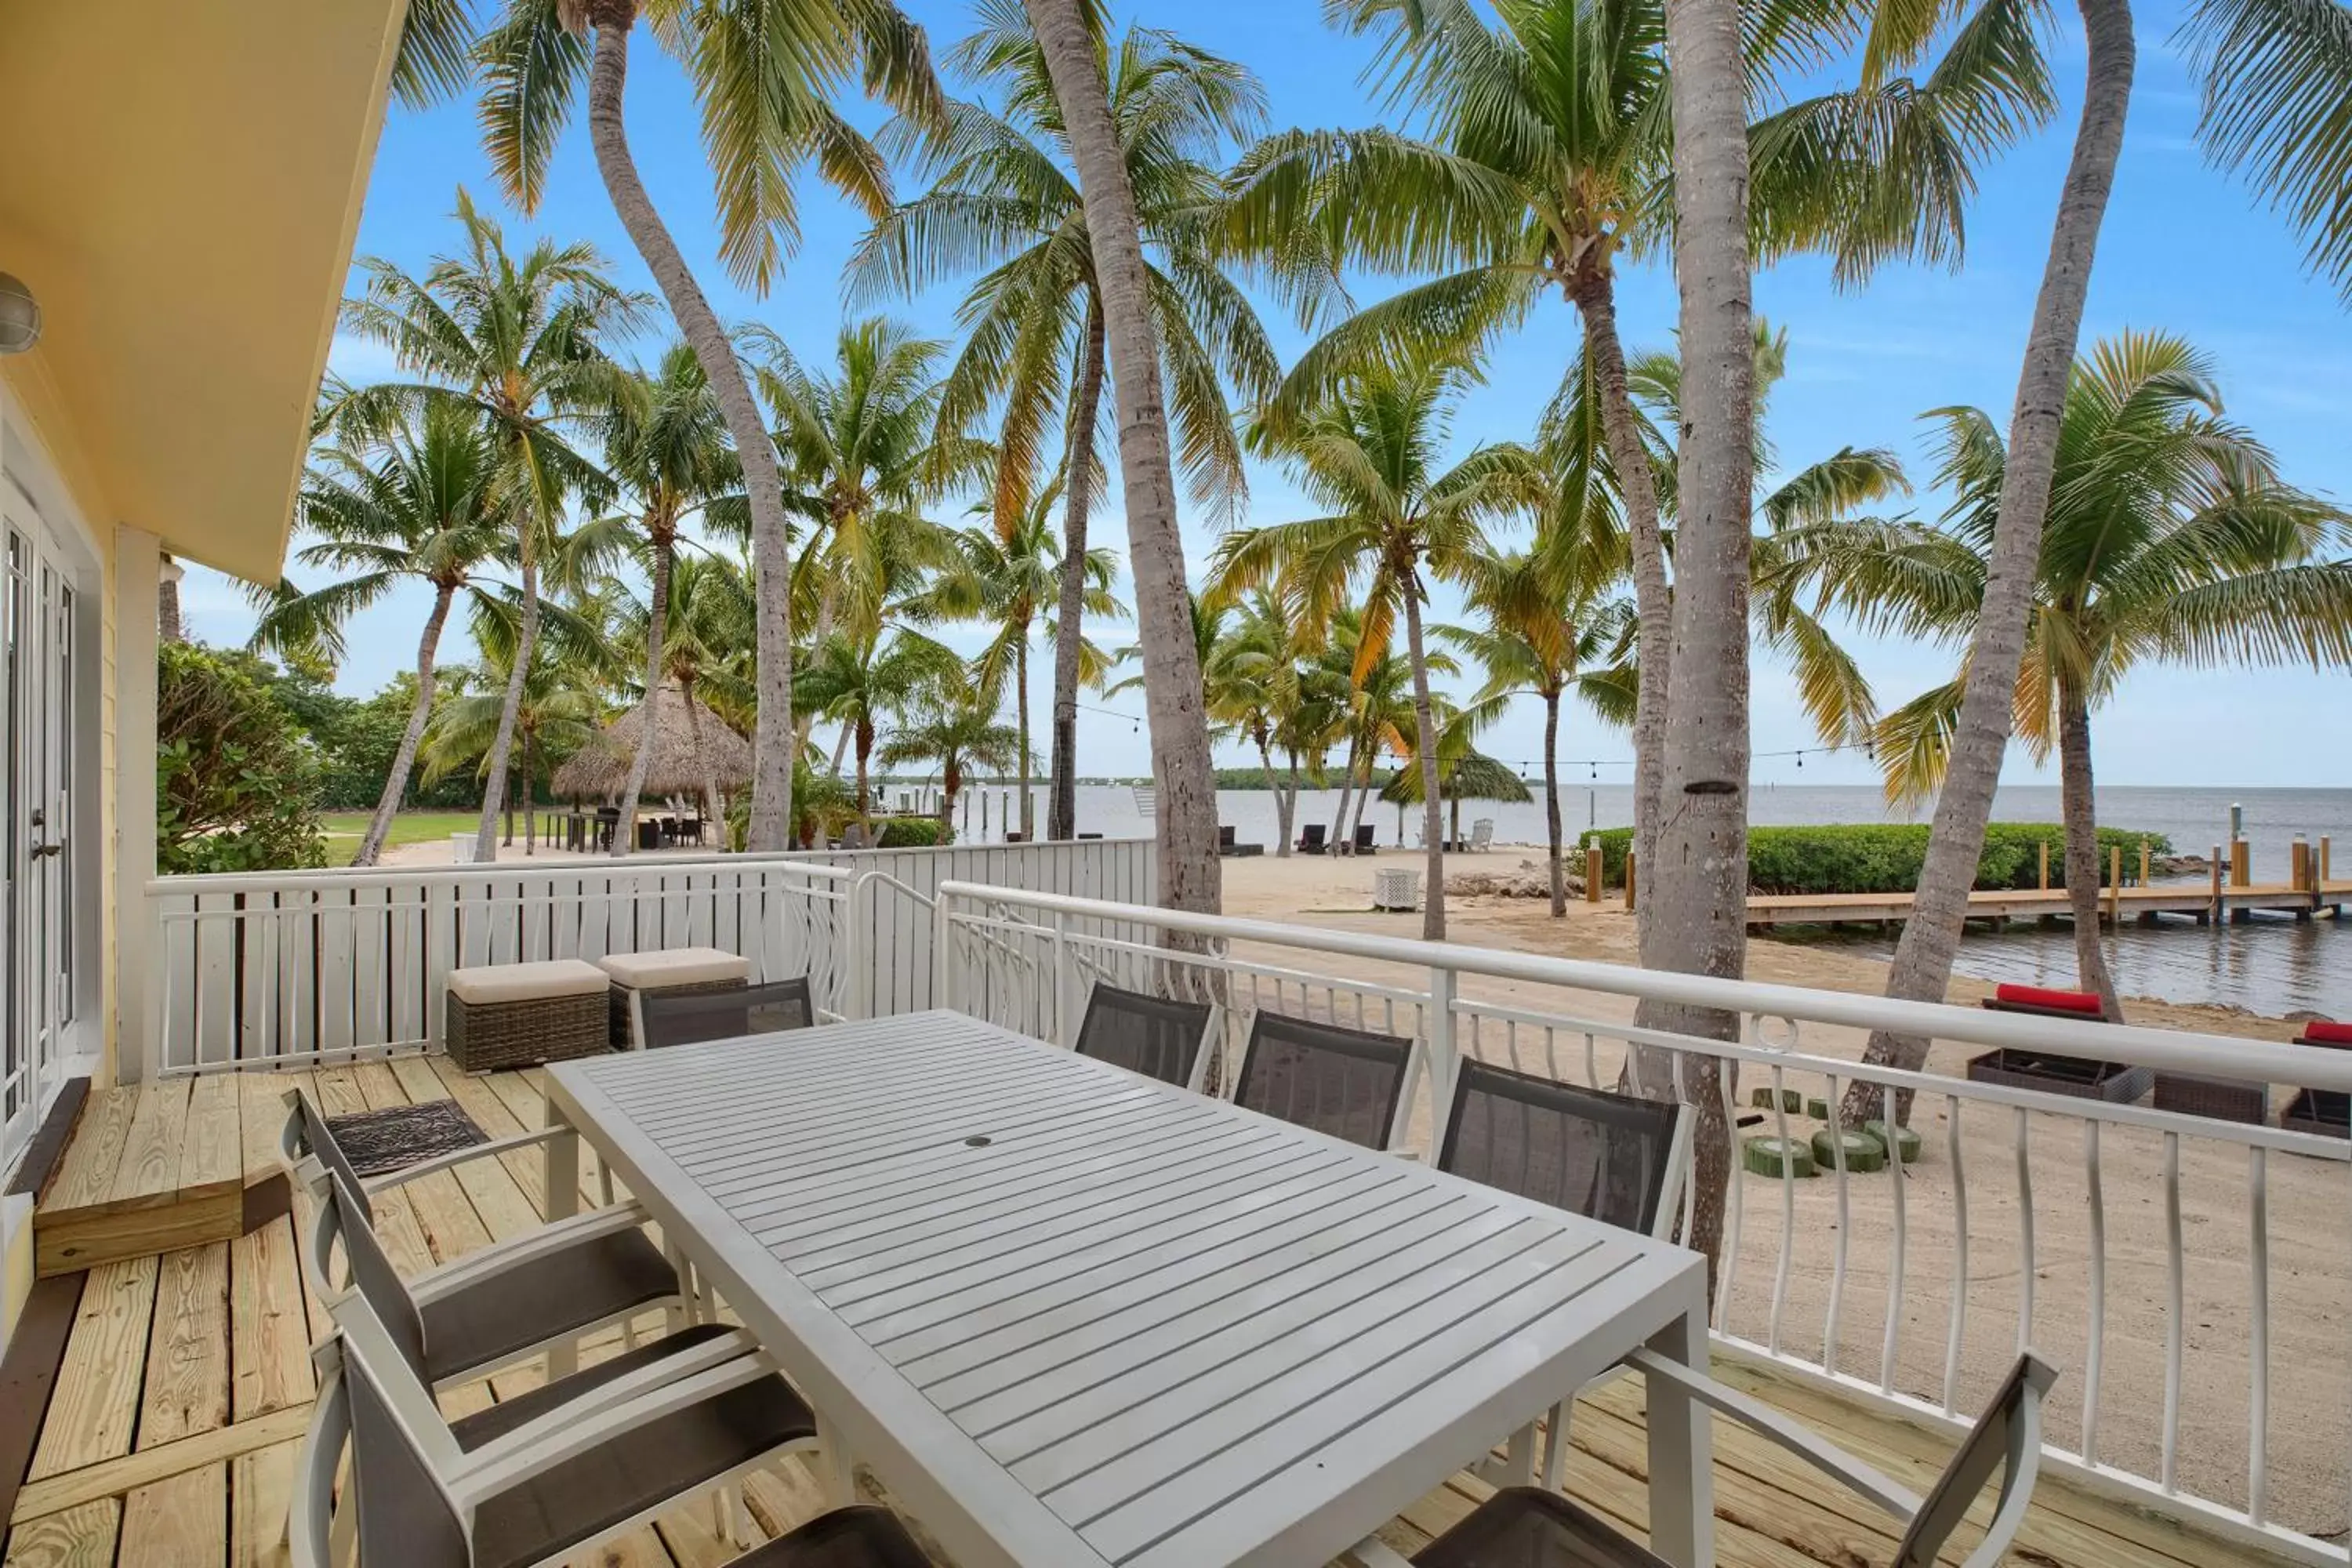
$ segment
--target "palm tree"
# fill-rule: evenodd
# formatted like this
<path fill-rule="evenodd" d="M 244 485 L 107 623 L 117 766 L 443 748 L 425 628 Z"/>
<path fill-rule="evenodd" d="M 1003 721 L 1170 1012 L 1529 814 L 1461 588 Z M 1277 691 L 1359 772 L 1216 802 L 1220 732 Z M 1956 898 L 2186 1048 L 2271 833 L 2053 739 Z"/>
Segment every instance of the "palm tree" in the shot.
<path fill-rule="evenodd" d="M 2320 557 L 2352 547 L 2352 519 L 2282 482 L 2272 457 L 2247 429 L 2226 420 L 2209 360 L 2179 338 L 2129 332 L 2101 343 L 2077 366 L 2063 414 L 2051 508 L 2031 589 L 2034 606 L 2011 704 L 2016 728 L 2037 760 L 2059 754 L 2065 828 L 2064 879 L 2073 910 L 2080 984 L 2120 1016 L 2100 940 L 2091 715 L 2132 669 L 2152 663 L 2345 666 L 2352 663 L 2352 559 Z M 1993 418 L 1974 407 L 1934 412 L 1941 459 L 1937 483 L 1956 498 L 1938 524 L 1835 522 L 1804 530 L 1790 542 L 1799 571 L 1866 626 L 1963 643 L 1986 598 L 2008 458 Z M 1964 681 L 1957 677 L 1891 713 L 1876 732 L 1890 799 L 1920 799 L 1942 784 L 1951 762 Z"/>
<path fill-rule="evenodd" d="M 404 578 L 429 583 L 435 597 L 420 637 L 415 663 L 415 697 L 377 805 L 352 863 L 362 867 L 375 865 L 408 783 L 436 693 L 436 654 L 452 605 L 458 593 L 483 594 L 478 576 L 489 565 L 513 563 L 516 547 L 496 500 L 502 462 L 496 433 L 472 410 L 452 401 L 435 401 L 412 411 L 413 419 L 375 444 L 325 444 L 315 453 L 297 501 L 299 525 L 320 539 L 297 552 L 301 565 L 335 574 L 327 584 L 305 593 L 281 581 L 253 633 L 252 647 L 282 651 L 320 648 L 340 661 L 345 626 L 352 614 L 378 601 Z"/>
<path fill-rule="evenodd" d="M 1334 618 L 1326 646 L 1314 657 L 1319 680 L 1338 686 L 1343 697 L 1335 742 L 1345 740 L 1348 748 L 1331 837 L 1343 846 L 1352 846 L 1353 831 L 1371 794 L 1370 782 L 1376 760 L 1382 752 L 1402 759 L 1412 756 L 1416 725 L 1413 671 L 1410 661 L 1382 642 L 1368 662 L 1362 658 L 1361 616 L 1351 609 Z M 1431 675 L 1459 675 L 1459 665 L 1443 649 L 1430 649 L 1424 660 Z"/>
<path fill-rule="evenodd" d="M 872 814 L 869 766 L 883 722 L 961 667 L 955 652 L 919 633 L 901 628 L 884 640 L 856 641 L 838 634 L 819 647 L 796 675 L 796 700 L 799 710 L 842 724 L 856 758 L 856 808 L 861 816 Z"/>
<path fill-rule="evenodd" d="M 1336 691 L 1328 673 L 1307 658 L 1278 595 L 1262 586 L 1242 598 L 1230 625 L 1223 624 L 1226 606 L 1218 606 L 1219 632 L 1203 659 L 1204 699 L 1213 723 L 1248 741 L 1257 753 L 1267 790 L 1274 795 L 1277 814 L 1277 858 L 1292 854 L 1295 812 L 1302 763 L 1310 760 L 1318 770 L 1344 703 L 1344 681 Z M 1286 774 L 1278 778 L 1273 755 L 1277 747 L 1286 754 Z"/>
<path fill-rule="evenodd" d="M 995 704 L 964 672 L 955 670 L 938 679 L 917 700 L 892 734 L 881 745 L 877 759 L 887 767 L 926 762 L 937 765 L 941 780 L 940 834 L 943 843 L 952 832 L 953 806 L 969 767 L 1003 770 L 1015 765 L 1024 737 L 994 720 Z"/>
<path fill-rule="evenodd" d="M 543 643 L 534 643 L 530 664 L 518 682 L 512 665 L 520 647 L 519 617 L 512 605 L 486 607 L 472 619 L 482 656 L 476 669 L 433 710 L 422 748 L 423 783 L 428 785 L 469 768 L 482 779 L 487 792 L 501 763 L 514 774 L 514 795 L 500 794 L 508 821 L 507 841 L 512 841 L 512 805 L 518 798 L 524 808 L 526 854 L 535 850 L 536 821 L 530 805 L 535 782 L 594 735 L 604 710 L 597 693 L 604 669 L 582 662 L 573 645 L 557 652 Z M 508 732 L 515 744 L 503 761 L 496 749 L 500 732 Z M 508 692 L 520 689 L 520 700 L 509 705 Z"/>
<path fill-rule="evenodd" d="M 2084 103 L 2055 216 L 2011 417 L 1997 526 L 1991 535 L 1989 586 L 1972 637 L 1952 746 L 1913 904 L 1890 966 L 1887 995 L 1912 1000 L 1944 1000 L 1958 950 L 2011 724 L 2013 690 L 2023 666 L 2042 536 L 2052 498 L 2060 430 L 2096 247 L 2121 149 L 2136 61 L 2129 0 L 2077 0 L 2087 45 Z M 1936 21 L 1915 7 L 1885 5 L 1874 10 L 1869 59 L 1894 59 L 1919 47 Z M 1864 1059 L 1915 1066 L 1925 1059 L 1929 1041 L 1874 1031 Z M 1847 1091 L 1845 1116 L 1860 1121 L 1868 1089 L 1859 1081 Z"/>
<path fill-rule="evenodd" d="M 884 318 L 871 317 L 844 325 L 837 338 L 833 375 L 810 374 L 773 333 L 755 327 L 744 334 L 760 348 L 759 384 L 779 421 L 773 443 L 785 456 L 793 509 L 809 520 L 810 532 L 792 577 L 796 610 L 808 612 L 814 643 L 821 647 L 839 628 L 856 639 L 877 636 L 891 578 L 906 567 L 941 564 L 949 558 L 946 531 L 922 516 L 920 506 L 971 470 L 984 449 L 981 443 L 935 436 L 940 391 L 934 375 L 945 345 Z"/>
<path fill-rule="evenodd" d="M 2285 209 L 2306 241 L 2312 270 L 2333 279 L 2346 301 L 2352 304 L 2352 206 L 2342 196 L 2352 184 L 2352 135 L 2347 135 L 2342 106 L 2352 100 L 2352 8 L 2340 0 L 2195 0 L 2179 32 L 2200 79 L 2204 101 L 2198 132 L 2210 158 L 2225 168 L 2248 175 L 2272 205 Z"/>
<path fill-rule="evenodd" d="M 571 448 L 562 428 L 590 410 L 613 405 L 621 374 L 603 354 L 603 334 L 635 330 L 642 302 L 614 285 L 592 247 L 537 241 L 520 262 L 509 255 L 497 221 L 478 213 L 461 188 L 456 214 L 466 237 L 462 255 L 436 258 L 420 279 L 380 258 L 362 258 L 362 293 L 343 302 L 344 330 L 392 350 L 401 369 L 425 382 L 330 389 L 319 416 L 320 424 L 361 433 L 386 429 L 406 404 L 456 399 L 475 411 L 492 429 L 500 453 L 499 500 L 518 538 L 521 655 L 510 667 L 505 712 L 493 742 L 476 854 L 486 860 L 492 852 L 523 679 L 539 630 L 539 573 L 569 496 L 600 508 L 610 487 L 603 473 Z"/>
<path fill-rule="evenodd" d="M 673 683 L 686 701 L 689 726 L 699 726 L 701 710 L 708 706 L 741 730 L 751 727 L 757 685 L 740 655 L 752 639 L 758 609 L 751 574 L 727 555 L 708 552 L 678 556 L 668 567 L 658 662 L 650 654 L 656 611 L 651 599 L 642 605 L 616 583 L 607 582 L 601 598 L 601 637 L 612 654 L 615 670 L 634 667 L 653 683 L 635 694 L 648 714 L 646 733 L 652 733 L 653 693 Z M 715 814 L 722 799 L 715 779 L 706 778 L 700 787 Z M 632 773 L 641 791 L 644 758 L 651 750 L 643 746 L 632 760 Z M 624 813 L 621 821 L 635 821 L 634 810 Z"/>
<path fill-rule="evenodd" d="M 1087 221 L 1087 238 L 1102 312 L 1119 437 L 1123 499 L 1128 511 L 1129 571 L 1134 580 L 1158 806 L 1158 887 L 1161 903 L 1173 910 L 1214 913 L 1222 904 L 1215 783 L 1198 651 L 1191 638 L 1191 601 L 1179 523 L 1163 367 L 1136 195 L 1106 86 L 1101 43 L 1083 0 L 1024 0 L 1064 123 Z"/>
<path fill-rule="evenodd" d="M 1566 531 L 1539 533 L 1532 553 L 1496 553 L 1471 563 L 1465 605 L 1485 623 L 1475 627 L 1440 626 L 1435 633 L 1484 668 L 1487 679 L 1470 701 L 1473 715 L 1499 716 L 1499 708 L 1517 694 L 1536 695 L 1545 708 L 1543 758 L 1552 914 L 1564 918 L 1567 906 L 1563 826 L 1559 796 L 1558 748 L 1562 700 L 1571 693 L 1582 697 L 1613 721 L 1631 722 L 1624 676 L 1638 623 L 1631 604 L 1608 595 L 1621 574 L 1614 552 L 1580 547 Z"/>
<path fill-rule="evenodd" d="M 968 527 L 955 536 L 953 556 L 923 591 L 902 602 L 900 612 L 918 622 L 933 619 L 981 621 L 994 628 L 994 637 L 974 661 L 974 676 L 992 706 L 999 700 L 1008 679 L 1014 689 L 1020 745 L 1021 832 L 1034 837 L 1032 731 L 1029 708 L 1028 654 L 1034 630 L 1042 618 L 1047 634 L 1056 637 L 1060 588 L 1066 573 L 1052 516 L 1060 486 L 1052 482 L 1006 523 Z M 1118 565 L 1112 552 L 1097 548 L 1079 565 L 1087 591 L 1083 609 L 1098 616 L 1122 616 L 1126 610 L 1110 594 Z M 1082 673 L 1095 679 L 1108 663 L 1103 654 L 1081 640 Z"/>
<path fill-rule="evenodd" d="M 942 421 L 961 429 L 992 405 L 1003 403 L 995 493 L 999 518 L 1015 512 L 1038 482 L 1047 432 L 1060 426 L 1066 490 L 1064 531 L 1074 564 L 1086 559 L 1088 517 L 1097 491 L 1097 440 L 1107 350 L 1102 307 L 1066 132 L 1042 52 L 1017 0 L 982 0 L 980 29 L 950 52 L 950 64 L 1003 96 L 1003 110 L 955 102 L 941 137 L 897 136 L 919 156 L 932 187 L 876 225 L 850 265 L 852 294 L 887 288 L 908 295 L 946 276 L 981 271 L 961 310 L 967 343 L 947 378 Z M 1263 117 L 1263 89 L 1247 69 L 1157 31 L 1131 27 L 1106 60 L 1112 118 L 1150 258 L 1149 295 L 1166 365 L 1167 392 L 1194 500 L 1227 513 L 1242 500 L 1245 477 L 1225 388 L 1252 402 L 1270 393 L 1278 378 L 1276 357 L 1247 300 L 1220 271 L 1203 244 L 1229 146 L 1255 132 Z M 1075 833 L 1075 758 L 1085 574 L 1065 573 L 1056 649 L 1049 837 Z"/>
<path fill-rule="evenodd" d="M 1348 381 L 1288 432 L 1270 437 L 1322 516 L 1229 533 L 1216 554 L 1217 593 L 1232 595 L 1271 584 L 1286 595 L 1298 624 L 1323 625 L 1344 604 L 1361 603 L 1362 617 L 1353 668 L 1360 674 L 1385 647 L 1401 608 L 1413 679 L 1417 749 L 1423 774 L 1428 889 L 1424 901 L 1423 938 L 1443 941 L 1445 928 L 1437 761 L 1423 621 L 1430 577 L 1461 581 L 1487 546 L 1481 525 L 1488 518 L 1533 506 L 1540 484 L 1534 455 L 1516 447 L 1482 447 L 1448 470 L 1437 468 L 1450 431 L 1450 401 L 1463 373 L 1441 363 L 1366 373 Z"/>
<path fill-rule="evenodd" d="M 1672 605 L 1654 481 L 1645 462 L 1616 319 L 1617 259 L 1659 248 L 1671 227 L 1674 178 L 1666 0 L 1499 0 L 1491 12 L 1466 0 L 1340 0 L 1328 10 L 1352 30 L 1384 35 L 1377 67 L 1394 109 L 1423 118 L 1425 139 L 1395 129 L 1278 133 L 1250 151 L 1236 171 L 1227 239 L 1262 263 L 1310 322 L 1340 299 L 1343 268 L 1422 279 L 1335 328 L 1291 370 L 1276 412 L 1307 407 L 1329 382 L 1365 365 L 1468 351 L 1517 322 L 1554 289 L 1577 310 L 1596 384 L 1599 423 L 1622 490 L 1646 659 L 1636 736 L 1636 833 L 1645 856 L 1660 816 Z M 1850 277 L 1891 254 L 1957 259 L 1958 219 L 1978 162 L 2046 110 L 2044 83 L 2015 58 L 2032 21 L 2031 5 L 1987 0 L 1988 20 L 1960 30 L 1948 58 L 1921 82 L 1874 76 L 1860 89 L 1794 104 L 1758 126 L 1759 145 L 1778 150 L 1756 241 L 1767 255 L 1810 244 L 1837 247 Z M 1728 102 L 1770 99 L 1775 77 L 1805 73 L 1837 39 L 1838 24 L 1800 0 L 1770 0 L 1751 9 L 1744 61 L 1748 82 Z"/>
<path fill-rule="evenodd" d="M 622 396 L 594 421 L 606 464 L 627 495 L 632 512 L 582 529 L 572 538 L 573 572 L 580 574 L 606 566 L 620 553 L 639 557 L 650 579 L 645 630 L 645 733 L 656 733 L 666 654 L 665 643 L 679 528 L 704 509 L 719 502 L 731 513 L 742 501 L 740 463 L 729 439 L 723 414 L 692 346 L 679 342 L 665 351 L 653 373 L 633 375 Z M 654 748 L 641 744 L 633 758 L 620 808 L 622 822 L 635 822 Z M 636 846 L 634 833 L 614 835 L 614 855 L 630 854 Z"/>
<path fill-rule="evenodd" d="M 575 106 L 585 74 L 590 136 L 609 198 L 704 370 L 743 464 L 761 614 L 756 629 L 760 693 L 749 847 L 781 849 L 788 835 L 793 752 L 787 529 L 782 479 L 750 386 L 723 327 L 643 186 L 626 140 L 624 111 L 629 39 L 642 9 L 637 0 L 507 0 L 504 15 L 478 47 L 486 79 L 480 114 L 493 165 L 510 200 L 529 215 L 542 198 L 551 153 Z M 763 293 L 781 270 L 785 246 L 797 233 L 793 168 L 805 160 L 872 216 L 889 207 L 887 166 L 828 101 L 855 71 L 903 112 L 936 112 L 940 100 L 923 34 L 887 0 L 779 9 L 748 0 L 647 0 L 642 10 L 686 68 L 697 95 L 718 198 L 721 261 L 736 279 Z"/>

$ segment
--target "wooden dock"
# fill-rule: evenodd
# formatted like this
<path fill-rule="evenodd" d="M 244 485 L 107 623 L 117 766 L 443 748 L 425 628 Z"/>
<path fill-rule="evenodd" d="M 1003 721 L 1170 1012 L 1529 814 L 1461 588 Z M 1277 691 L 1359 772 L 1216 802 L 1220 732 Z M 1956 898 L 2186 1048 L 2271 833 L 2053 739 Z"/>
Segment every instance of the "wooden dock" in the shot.
<path fill-rule="evenodd" d="M 52 1395 L 21 1413 L 39 1428 L 21 1488 L 0 1517 L 5 1568 L 284 1568 L 284 1519 L 314 1389 L 308 1345 L 331 1325 L 297 1269 L 294 1217 L 278 1215 L 247 1236 L 100 1266 L 43 1285 L 74 1298 Z M 1890 1560 L 1895 1543 L 1886 1518 L 1753 1435 L 1718 1421 L 1716 1426 L 1717 1561 L 1726 1568 L 1846 1568 Z M 467 1077 L 441 1058 L 414 1058 L 309 1072 L 235 1077 L 247 1173 L 270 1168 L 278 1096 L 296 1083 L 310 1087 L 331 1114 L 451 1097 L 493 1138 L 541 1124 L 536 1070 Z M 2252 1568 L 2268 1559 L 2192 1532 L 2144 1509 L 2107 1500 L 2045 1472 L 2014 1558 L 2046 1568 Z M 396 1266 L 410 1274 L 539 1223 L 541 1161 L 528 1151 L 427 1177 L 383 1199 L 378 1225 Z M 1921 1490 L 1948 1458 L 1950 1439 L 1744 1362 L 1717 1361 L 1717 1372 Z M 1647 1523 L 1642 1386 L 1628 1377 L 1585 1399 L 1571 1429 L 1569 1490 L 1640 1537 Z M 573 1563 L 575 1568 L 721 1568 L 736 1549 L 712 1537 L 708 1509 L 689 1505 Z M 749 1506 L 757 1534 L 776 1534 L 822 1506 L 814 1479 L 796 1458 L 749 1478 Z M 1381 1534 L 1408 1553 L 1468 1511 L 1489 1489 L 1461 1474 L 1411 1506 Z M 539 1378 L 528 1365 L 444 1396 L 453 1415 L 528 1390 Z M 593 1203 L 598 1182 L 593 1151 L 583 1151 L 582 1196 Z M 618 1331 L 606 1331 L 583 1352 L 592 1361 L 621 1348 Z"/>
<path fill-rule="evenodd" d="M 2210 886 L 2188 882 L 2102 889 L 2100 902 L 2103 915 L 2113 922 L 2128 918 L 2151 925 L 2165 916 L 2186 917 L 2202 925 L 2218 918 L 2238 920 L 2258 912 L 2285 914 L 2306 920 L 2318 915 L 2340 916 L 2345 905 L 2352 902 L 2352 881 L 2301 886 L 2283 883 Z M 1908 890 L 1886 893 L 1751 895 L 1747 903 L 1749 928 L 1769 931 L 1780 925 L 1896 924 L 1907 921 L 1916 895 Z M 1971 893 L 1967 919 L 1999 925 L 2013 921 L 2070 919 L 2071 908 L 2065 889 L 1979 889 Z"/>

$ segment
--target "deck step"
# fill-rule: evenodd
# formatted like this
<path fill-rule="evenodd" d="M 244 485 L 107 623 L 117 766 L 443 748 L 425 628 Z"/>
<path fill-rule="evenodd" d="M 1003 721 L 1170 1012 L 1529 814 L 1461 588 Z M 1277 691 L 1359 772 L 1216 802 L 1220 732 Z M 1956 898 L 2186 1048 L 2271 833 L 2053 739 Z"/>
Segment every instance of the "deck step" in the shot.
<path fill-rule="evenodd" d="M 114 1088 L 90 1094 L 66 1150 L 42 1191 L 34 1216 L 35 1273 L 41 1279 L 79 1271 L 97 1265 L 235 1238 L 288 1210 L 287 1184 L 257 1127 L 246 1127 L 247 1102 L 263 1121 L 273 1118 L 268 1102 L 256 1100 L 235 1075 L 219 1075 Z"/>

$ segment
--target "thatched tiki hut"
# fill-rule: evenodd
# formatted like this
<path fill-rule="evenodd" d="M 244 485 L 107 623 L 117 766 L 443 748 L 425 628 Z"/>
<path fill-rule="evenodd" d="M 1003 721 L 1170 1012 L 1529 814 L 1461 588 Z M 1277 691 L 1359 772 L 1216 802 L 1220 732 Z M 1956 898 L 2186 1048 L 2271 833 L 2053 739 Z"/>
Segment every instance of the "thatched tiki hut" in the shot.
<path fill-rule="evenodd" d="M 1454 758 L 1440 755 L 1440 799 L 1447 804 L 1449 814 L 1449 842 L 1461 844 L 1460 803 L 1464 798 L 1526 802 L 1533 798 L 1526 784 L 1501 763 L 1472 749 Z M 1381 792 L 1380 799 L 1398 805 L 1400 812 L 1399 843 L 1402 843 L 1402 809 L 1422 803 L 1422 774 L 1416 763 L 1401 766 Z"/>
<path fill-rule="evenodd" d="M 667 681 L 661 689 L 652 752 L 644 785 L 644 798 L 657 801 L 675 796 L 701 797 L 708 820 L 723 824 L 724 792 L 747 786 L 753 772 L 751 745 L 708 706 L 689 699 L 676 681 Z M 618 804 L 646 724 L 643 703 L 611 721 L 557 771 L 551 783 L 556 795 L 576 800 L 592 798 L 608 805 Z"/>

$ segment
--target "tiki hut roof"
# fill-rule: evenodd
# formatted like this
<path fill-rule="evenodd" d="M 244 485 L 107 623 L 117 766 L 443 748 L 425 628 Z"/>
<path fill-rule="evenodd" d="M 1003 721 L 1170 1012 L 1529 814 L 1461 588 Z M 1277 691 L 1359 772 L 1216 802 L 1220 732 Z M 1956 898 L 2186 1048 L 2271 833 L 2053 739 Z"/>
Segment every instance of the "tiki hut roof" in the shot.
<path fill-rule="evenodd" d="M 682 689 L 675 682 L 663 683 L 653 752 L 644 788 L 647 799 L 699 794 L 708 780 L 724 791 L 749 783 L 752 770 L 751 746 L 705 704 L 695 701 L 691 716 Z M 552 790 L 560 797 L 617 802 L 626 786 L 629 770 L 646 724 L 643 703 L 614 719 L 554 773 Z"/>
<path fill-rule="evenodd" d="M 1442 800 L 1486 799 L 1523 803 L 1532 798 L 1528 786 L 1505 763 L 1471 750 L 1449 764 L 1441 758 L 1440 791 Z M 1421 803 L 1421 772 L 1417 763 L 1409 762 L 1399 768 L 1381 792 L 1379 798 L 1385 803 L 1410 805 Z"/>

